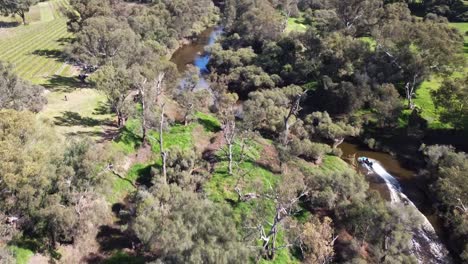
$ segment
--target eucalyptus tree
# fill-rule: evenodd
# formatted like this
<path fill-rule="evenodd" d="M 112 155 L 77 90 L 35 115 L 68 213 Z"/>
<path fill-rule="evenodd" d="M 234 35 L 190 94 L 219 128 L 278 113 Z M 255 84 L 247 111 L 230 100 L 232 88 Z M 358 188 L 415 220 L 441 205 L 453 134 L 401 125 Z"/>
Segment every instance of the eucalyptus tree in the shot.
<path fill-rule="evenodd" d="M 0 0 L 0 13 L 1 13 L 6 16 L 11 15 L 18 15 L 21 17 L 23 24 L 26 24 L 26 13 L 29 12 L 30 7 L 37 3 L 39 1 L 35 0 Z"/>
<path fill-rule="evenodd" d="M 212 89 L 215 95 L 215 104 L 218 115 L 221 121 L 223 134 L 226 143 L 228 147 L 228 170 L 229 174 L 233 175 L 233 147 L 236 136 L 238 133 L 238 129 L 236 126 L 236 104 L 238 100 L 238 95 L 235 93 L 231 93 L 228 91 L 224 76 L 217 76 L 217 78 L 213 78 L 215 83 L 212 84 Z"/>
<path fill-rule="evenodd" d="M 439 89 L 433 91 L 432 94 L 436 107 L 440 109 L 441 113 L 441 117 L 444 121 L 452 124 L 455 128 L 460 129 L 468 129 L 468 105 L 466 102 L 466 98 L 468 98 L 468 76 L 463 77 L 465 78 L 447 79 L 442 83 Z"/>
<path fill-rule="evenodd" d="M 199 198 L 197 194 L 190 191 L 185 191 L 175 184 L 154 185 L 149 191 L 140 190 L 137 194 L 136 201 L 136 217 L 130 225 L 143 244 L 145 251 L 154 256 L 164 263 L 247 263 L 251 252 L 242 241 L 231 218 L 232 210 L 221 204 L 216 204 L 203 198 Z"/>
<path fill-rule="evenodd" d="M 81 31 L 84 25 L 85 21 L 93 17 L 102 16 L 112 16 L 112 6 L 121 1 L 99 0 L 70 0 L 71 9 L 66 9 L 66 14 L 69 20 L 67 22 L 68 30 L 75 33 Z"/>
<path fill-rule="evenodd" d="M 139 38 L 130 27 L 127 22 L 113 17 L 105 16 L 97 16 L 90 18 L 83 22 L 82 29 L 76 35 L 76 40 L 69 48 L 69 53 L 72 58 L 84 62 L 89 65 L 94 65 L 101 66 L 109 63 L 120 64 L 124 64 L 130 60 L 135 51 L 138 47 Z"/>
<path fill-rule="evenodd" d="M 292 85 L 282 88 L 276 88 L 268 90 L 256 91 L 249 94 L 249 99 L 244 104 L 244 122 L 254 129 L 270 133 L 279 138 L 281 136 L 280 142 L 284 145 L 288 144 L 291 127 L 297 123 L 301 99 L 304 94 L 303 89 L 298 86 Z"/>
<path fill-rule="evenodd" d="M 0 109 L 12 109 L 20 111 L 23 110 L 29 110 L 35 112 L 39 112 L 47 102 L 47 100 L 43 95 L 45 89 L 41 86 L 31 84 L 21 79 L 14 73 L 12 65 L 0 62 Z"/>
<path fill-rule="evenodd" d="M 116 113 L 117 117 L 117 125 L 119 128 L 123 127 L 128 116 L 129 108 L 134 100 L 131 100 L 131 96 L 134 92 L 128 70 L 121 66 L 105 65 L 96 71 L 89 79 L 90 83 L 95 86 L 98 90 L 102 91 L 107 97 L 108 102 L 112 111 Z"/>
<path fill-rule="evenodd" d="M 382 21 L 373 32 L 373 36 L 376 41 L 376 51 L 378 55 L 386 58 L 388 67 L 392 68 L 395 73 L 400 75 L 401 85 L 408 103 L 408 108 L 413 109 L 414 105 L 413 98 L 420 83 L 432 74 L 447 76 L 464 65 L 465 61 L 462 50 L 463 43 L 463 39 L 456 29 L 450 27 L 449 23 L 436 21 L 428 19 L 422 20 L 414 19 L 407 15 L 402 16 L 400 11 L 406 9 L 401 7 L 401 3 L 386 5 L 386 15 Z"/>

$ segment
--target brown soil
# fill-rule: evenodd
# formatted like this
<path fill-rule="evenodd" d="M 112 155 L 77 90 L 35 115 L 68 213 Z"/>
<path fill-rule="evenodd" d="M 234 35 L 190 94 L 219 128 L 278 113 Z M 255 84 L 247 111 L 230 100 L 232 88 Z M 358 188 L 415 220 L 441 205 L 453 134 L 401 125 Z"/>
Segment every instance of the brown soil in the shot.
<path fill-rule="evenodd" d="M 194 140 L 195 149 L 197 153 L 202 153 L 209 147 L 210 143 L 210 134 L 209 134 L 203 130 L 205 129 L 201 126 L 198 126 L 194 128 L 192 136 L 193 136 Z"/>
<path fill-rule="evenodd" d="M 30 258 L 28 262 L 30 264 L 48 264 L 49 262 L 49 258 L 43 255 L 37 253 Z"/>
<path fill-rule="evenodd" d="M 215 155 L 216 151 L 220 150 L 225 144 L 225 140 L 222 131 L 215 133 L 214 135 L 210 140 L 210 144 L 204 145 L 206 146 L 204 150 L 203 151 L 203 158 L 209 162 L 210 164 L 210 172 L 214 171 L 215 165 L 217 161 Z"/>
<path fill-rule="evenodd" d="M 262 145 L 262 149 L 260 158 L 256 161 L 258 165 L 259 165 L 266 168 L 275 173 L 280 173 L 281 171 L 280 161 L 278 157 L 279 156 L 278 152 L 275 147 L 275 146 L 262 139 L 258 142 Z"/>

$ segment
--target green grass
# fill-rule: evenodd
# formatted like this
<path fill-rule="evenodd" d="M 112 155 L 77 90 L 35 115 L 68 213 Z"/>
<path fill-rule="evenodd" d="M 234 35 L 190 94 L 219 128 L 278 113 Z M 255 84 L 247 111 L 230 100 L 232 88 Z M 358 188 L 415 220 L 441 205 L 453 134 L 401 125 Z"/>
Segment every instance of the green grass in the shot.
<path fill-rule="evenodd" d="M 93 89 L 76 89 L 69 92 L 58 91 L 47 94 L 48 103 L 42 111 L 38 114 L 38 118 L 48 120 L 56 125 L 58 131 L 65 135 L 79 135 L 88 136 L 94 138 L 98 138 L 102 136 L 102 132 L 110 125 L 115 118 L 113 114 L 110 114 L 105 103 L 106 99 L 105 95 Z M 67 95 L 67 102 L 65 99 Z"/>
<path fill-rule="evenodd" d="M 197 118 L 199 123 L 203 125 L 206 131 L 212 132 L 216 132 L 220 130 L 221 130 L 221 124 L 219 120 L 215 117 L 212 115 L 200 112 L 196 113 L 196 115 Z"/>
<path fill-rule="evenodd" d="M 464 50 L 465 56 L 468 56 L 468 35 L 466 34 L 468 31 L 468 22 L 465 22 L 461 23 L 450 23 L 453 27 L 457 28 L 464 37 Z"/>
<path fill-rule="evenodd" d="M 108 202 L 112 204 L 120 201 L 124 199 L 127 194 L 132 192 L 136 190 L 133 184 L 135 184 L 139 178 L 143 176 L 143 174 L 147 173 L 151 165 L 143 164 L 134 164 L 129 170 L 126 176 L 126 180 L 116 177 L 114 179 L 112 185 L 112 193 L 109 193 L 106 197 Z"/>
<path fill-rule="evenodd" d="M 107 200 L 112 203 L 116 202 L 124 198 L 129 193 L 135 190 L 135 187 L 130 183 L 143 182 L 150 180 L 148 179 L 152 165 L 157 167 L 162 165 L 159 155 L 155 155 L 155 159 L 151 160 L 148 164 L 134 164 L 127 173 L 125 180 L 117 177 L 113 180 L 112 193 L 108 195 Z M 195 138 L 194 129 L 203 125 L 196 123 L 192 123 L 192 124 L 185 126 L 178 124 L 171 126 L 168 131 L 163 132 L 164 144 L 164 148 L 169 151 L 173 148 L 177 147 L 185 150 L 194 148 Z M 135 153 L 141 144 L 141 121 L 137 119 L 129 119 L 122 130 L 118 139 L 113 142 L 114 146 L 128 155 L 129 154 Z M 156 131 L 150 130 L 148 139 L 153 153 L 159 153 L 159 142 L 158 144 L 159 135 Z"/>
<path fill-rule="evenodd" d="M 170 128 L 169 131 L 165 131 L 163 134 L 164 149 L 168 150 L 173 147 L 178 147 L 185 150 L 189 149 L 194 147 L 194 143 L 193 132 L 194 128 L 199 124 L 194 123 L 186 126 L 178 124 L 175 125 Z M 150 131 L 149 136 L 150 134 L 149 140 L 151 144 L 154 153 L 159 153 L 159 144 L 157 140 L 159 139 L 159 133 L 155 131 Z"/>
<path fill-rule="evenodd" d="M 118 149 L 122 150 L 125 154 L 129 154 L 134 153 L 141 144 L 141 122 L 136 119 L 129 119 L 126 123 L 124 127 L 121 131 L 117 140 L 116 139 L 113 143 Z"/>
<path fill-rule="evenodd" d="M 16 264 L 26 264 L 30 261 L 29 260 L 34 254 L 31 250 L 15 246 L 10 246 L 12 247 L 9 247 L 12 251 L 16 259 Z"/>
<path fill-rule="evenodd" d="M 221 162 L 216 164 L 215 171 L 212 175 L 211 179 L 205 184 L 204 189 L 209 199 L 218 203 L 228 203 L 233 209 L 233 221 L 241 228 L 243 219 L 251 214 L 259 208 L 264 208 L 267 218 L 272 217 L 275 211 L 274 203 L 270 200 L 262 199 L 255 199 L 245 202 L 238 202 L 238 196 L 235 190 L 236 186 L 240 187 L 243 193 L 267 193 L 279 183 L 281 176 L 259 166 L 256 162 L 262 155 L 262 146 L 258 140 L 253 140 L 246 145 L 251 146 L 246 152 L 246 161 L 239 164 L 240 172 L 233 175 L 228 174 L 226 157 L 222 151 L 216 153 Z M 298 166 L 305 167 L 308 171 L 313 172 L 329 173 L 349 170 L 350 166 L 338 157 L 334 156 L 326 156 L 320 166 L 315 166 L 302 160 L 298 162 Z M 299 263 L 290 250 L 286 248 L 278 251 L 274 260 L 261 260 L 260 263 Z M 284 233 L 280 230 L 278 237 L 278 245 L 283 245 L 285 242 Z M 296 217 L 300 221 L 305 221 L 310 213 L 304 212 Z M 240 147 L 234 146 L 234 156 L 239 156 Z"/>
<path fill-rule="evenodd" d="M 415 105 L 422 110 L 421 115 L 428 123 L 428 127 L 431 129 L 448 129 L 452 128 L 452 126 L 440 120 L 440 114 L 443 109 L 441 108 L 436 108 L 431 95 L 432 91 L 439 89 L 443 81 L 441 77 L 432 76 L 429 80 L 424 81 L 420 86 L 416 92 L 414 100 Z M 457 28 L 464 37 L 464 45 L 463 50 L 466 58 L 468 58 L 468 36 L 464 33 L 468 31 L 468 23 L 450 23 L 453 27 Z M 401 115 L 399 121 L 400 128 L 406 126 L 407 124 L 408 117 L 411 111 L 409 110 L 404 110 Z M 458 72 L 449 78 L 457 77 L 461 77 L 462 74 L 467 74 L 468 72 L 467 68 L 465 68 L 463 73 Z M 403 102 L 406 104 L 406 100 Z"/>
<path fill-rule="evenodd" d="M 350 167 L 347 163 L 337 156 L 328 155 L 323 158 L 323 163 L 317 166 L 312 166 L 308 163 L 302 160 L 298 160 L 298 166 L 300 166 L 306 170 L 311 173 L 325 173 L 342 172 L 350 169 Z"/>
<path fill-rule="evenodd" d="M 298 17 L 289 17 L 287 23 L 287 25 L 285 31 L 286 33 L 293 32 L 305 32 L 307 29 L 307 24 L 305 24 L 305 20 L 302 16 L 302 14 Z"/>

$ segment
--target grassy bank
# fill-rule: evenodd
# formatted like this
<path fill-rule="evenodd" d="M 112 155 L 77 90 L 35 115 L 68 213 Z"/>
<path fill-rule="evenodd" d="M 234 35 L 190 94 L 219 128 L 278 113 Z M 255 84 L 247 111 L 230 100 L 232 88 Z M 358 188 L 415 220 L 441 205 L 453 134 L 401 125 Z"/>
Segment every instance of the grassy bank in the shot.
<path fill-rule="evenodd" d="M 430 79 L 423 82 L 417 91 L 415 96 L 414 103 L 422 110 L 421 115 L 428 122 L 429 128 L 434 129 L 447 129 L 451 128 L 451 125 L 443 122 L 440 119 L 440 109 L 436 108 L 431 95 L 432 91 L 439 89 L 443 81 L 442 78 L 433 76 Z M 468 30 L 468 23 L 450 23 L 453 27 L 457 28 L 464 37 L 464 45 L 463 50 L 466 58 L 468 59 L 468 35 L 465 34 Z M 462 73 L 456 73 L 451 77 L 460 77 Z M 409 111 L 405 111 L 402 115 L 409 115 Z M 465 67 L 464 74 L 467 74 L 467 69 Z"/>

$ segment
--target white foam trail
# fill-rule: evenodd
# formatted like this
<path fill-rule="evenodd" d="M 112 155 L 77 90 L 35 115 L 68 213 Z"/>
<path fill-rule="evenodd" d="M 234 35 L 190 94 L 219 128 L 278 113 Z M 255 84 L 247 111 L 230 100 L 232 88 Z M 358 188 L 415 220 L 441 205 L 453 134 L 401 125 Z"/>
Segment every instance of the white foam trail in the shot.
<path fill-rule="evenodd" d="M 424 214 L 421 213 L 414 204 L 402 191 L 402 189 L 397 179 L 395 178 L 384 169 L 379 162 L 373 159 L 369 159 L 372 163 L 372 167 L 365 165 L 368 169 L 372 170 L 385 181 L 390 193 L 391 204 L 402 203 L 412 207 L 417 212 L 418 212 L 423 221 L 422 227 L 419 229 L 414 231 L 413 238 L 413 249 L 418 257 L 419 263 L 432 263 L 436 264 L 443 263 L 452 263 L 448 255 L 448 251 L 440 241 L 432 225 Z M 429 252 L 427 252 L 422 244 L 429 246 Z M 431 258 L 427 260 L 422 256 L 426 256 L 429 253 Z"/>

